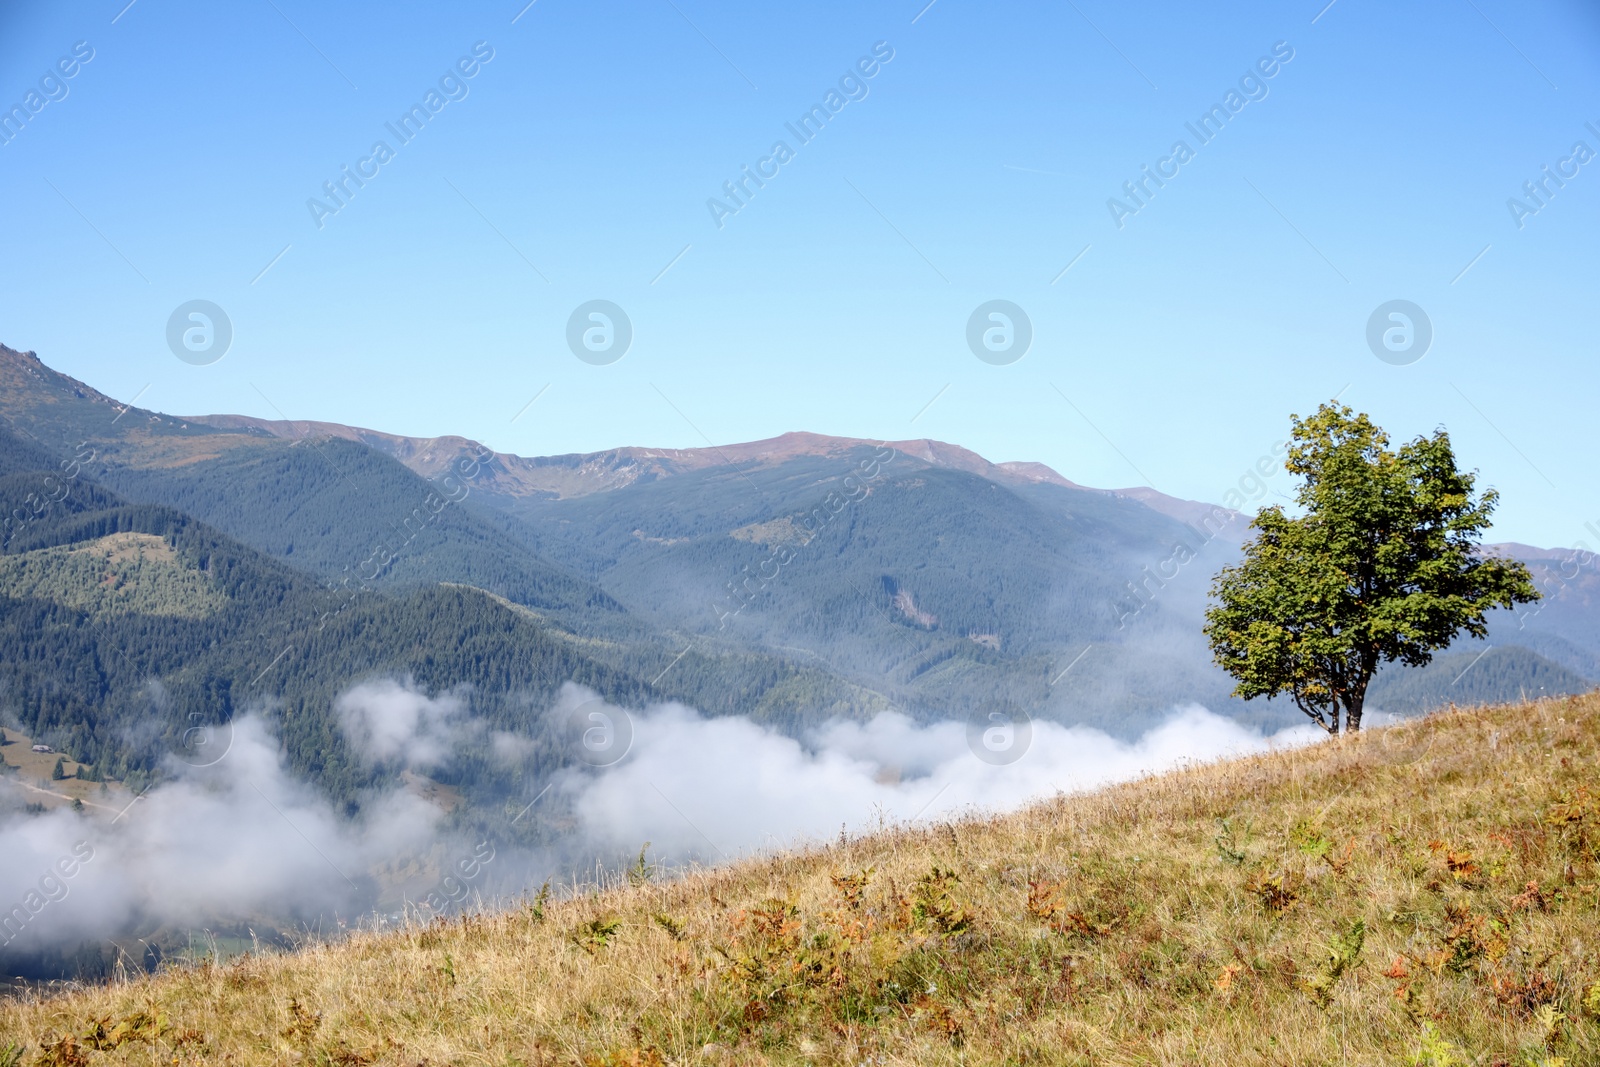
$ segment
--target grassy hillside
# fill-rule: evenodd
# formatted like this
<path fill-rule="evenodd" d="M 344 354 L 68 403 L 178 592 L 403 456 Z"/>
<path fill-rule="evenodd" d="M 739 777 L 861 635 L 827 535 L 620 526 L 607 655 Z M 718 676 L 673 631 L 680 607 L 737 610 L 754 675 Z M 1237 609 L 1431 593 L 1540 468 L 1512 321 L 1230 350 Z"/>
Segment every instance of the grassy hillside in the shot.
<path fill-rule="evenodd" d="M 29 1047 L 21 1063 L 455 1063 L 460 1064 L 915 1063 L 1580 1065 L 1600 1062 L 1600 695 L 1435 717 L 1301 750 L 1186 770 L 1079 797 L 1055 799 L 1013 816 L 903 829 L 658 883 L 647 867 L 609 889 L 307 950 L 188 969 L 49 999 L 0 1004 L 0 1033 Z"/>

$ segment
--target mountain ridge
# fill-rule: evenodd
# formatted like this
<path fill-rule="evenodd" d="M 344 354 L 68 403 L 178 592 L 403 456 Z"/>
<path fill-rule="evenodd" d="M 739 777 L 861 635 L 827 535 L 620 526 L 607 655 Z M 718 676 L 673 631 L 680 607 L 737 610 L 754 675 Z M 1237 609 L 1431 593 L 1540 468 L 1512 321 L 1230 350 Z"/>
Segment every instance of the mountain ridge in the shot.
<path fill-rule="evenodd" d="M 771 438 L 683 449 L 628 445 L 597 451 L 528 456 L 494 450 L 472 438 L 454 434 L 423 438 L 325 420 L 268 419 L 229 413 L 180 416 L 134 407 L 50 366 L 33 350 L 16 350 L 0 342 L 0 382 L 16 388 L 18 370 L 42 384 L 119 411 L 118 419 L 134 413 L 139 421 L 191 432 L 202 428 L 241 436 L 293 441 L 333 437 L 364 445 L 396 459 L 424 478 L 441 477 L 460 457 L 492 455 L 493 469 L 481 486 L 487 493 L 511 499 L 533 498 L 564 499 L 626 486 L 640 480 L 670 476 L 721 466 L 771 466 L 796 457 L 841 455 L 859 447 L 883 444 L 937 468 L 963 471 L 1012 485 L 1047 484 L 1135 500 L 1160 513 L 1192 524 L 1213 513 L 1229 523 L 1238 513 L 1218 505 L 1176 497 L 1151 487 L 1096 488 L 1073 481 L 1043 462 L 1024 460 L 994 462 L 962 446 L 929 438 L 887 441 L 792 430 Z"/>
<path fill-rule="evenodd" d="M 790 431 L 768 438 L 688 449 L 628 445 L 592 452 L 528 456 L 489 449 L 479 441 L 458 435 L 418 438 L 339 423 L 310 420 L 271 420 L 228 414 L 183 417 L 188 424 L 260 433 L 291 440 L 328 436 L 355 441 L 385 452 L 425 477 L 436 476 L 458 455 L 491 453 L 504 474 L 492 483 L 489 491 L 512 497 L 549 495 L 561 499 L 604 491 L 650 476 L 661 477 L 720 466 L 769 465 L 792 458 L 841 455 L 856 448 L 881 444 L 936 467 L 962 471 L 1013 484 L 1046 483 L 1067 488 L 1133 498 L 1161 513 L 1184 520 L 1217 511 L 1230 516 L 1236 513 L 1205 502 L 1180 499 L 1150 487 L 1103 489 L 1072 481 L 1041 461 L 994 462 L 962 446 L 929 438 L 888 441 L 821 434 L 809 431 Z"/>
<path fill-rule="evenodd" d="M 1173 496 L 1150 486 L 1100 488 L 1073 481 L 1043 462 L 1028 460 L 993 461 L 963 446 L 928 438 L 882 441 L 797 430 L 757 440 L 686 449 L 628 445 L 595 451 L 528 456 L 491 449 L 475 439 L 454 433 L 424 438 L 325 420 L 268 419 L 231 413 L 174 416 L 126 404 L 45 363 L 34 350 L 16 350 L 0 342 L 0 368 L 20 369 L 41 382 L 48 374 L 77 397 L 120 410 L 119 418 L 131 412 L 184 431 L 204 428 L 242 435 L 292 441 L 334 438 L 361 444 L 393 458 L 429 480 L 443 476 L 464 456 L 491 465 L 479 484 L 486 494 L 507 499 L 565 499 L 611 490 L 638 482 L 717 467 L 771 466 L 788 459 L 810 456 L 839 456 L 862 446 L 884 445 L 938 468 L 963 471 L 1012 485 L 1046 484 L 1136 501 L 1165 516 L 1210 530 L 1231 526 L 1243 513 L 1217 504 Z M 1486 547 L 1538 559 L 1563 560 L 1571 551 L 1507 541 Z"/>
<path fill-rule="evenodd" d="M 882 443 L 796 431 L 755 442 L 690 449 L 619 448 L 603 452 L 527 458 L 484 450 L 466 437 L 413 438 L 329 422 L 264 420 L 235 415 L 178 417 L 121 403 L 25 353 L 0 346 L 0 415 L 36 446 L 38 475 L 15 483 L 17 499 L 37 493 L 54 456 L 83 455 L 82 478 L 132 501 L 174 508 L 322 583 L 401 594 L 438 583 L 468 585 L 537 611 L 568 631 L 623 638 L 631 662 L 696 641 L 755 657 L 774 681 L 798 650 L 851 691 L 871 691 L 921 716 L 958 715 L 985 702 L 1129 733 L 1173 702 L 1196 701 L 1264 725 L 1279 712 L 1235 700 L 1198 639 L 1207 579 L 1237 553 L 1244 526 L 1238 513 L 1141 489 L 1089 490 L 1039 462 L 994 463 L 961 446 L 927 439 Z M 1418 710 L 1477 686 L 1485 697 L 1572 687 L 1600 673 L 1600 583 L 1586 571 L 1573 580 L 1560 553 L 1548 552 L 1534 566 L 1557 596 L 1545 612 L 1501 619 L 1495 642 L 1528 648 L 1520 661 L 1446 657 L 1404 704 Z M 819 678 L 774 697 L 791 720 L 831 685 Z M 717 710 L 769 714 L 774 704 L 755 687 Z"/>

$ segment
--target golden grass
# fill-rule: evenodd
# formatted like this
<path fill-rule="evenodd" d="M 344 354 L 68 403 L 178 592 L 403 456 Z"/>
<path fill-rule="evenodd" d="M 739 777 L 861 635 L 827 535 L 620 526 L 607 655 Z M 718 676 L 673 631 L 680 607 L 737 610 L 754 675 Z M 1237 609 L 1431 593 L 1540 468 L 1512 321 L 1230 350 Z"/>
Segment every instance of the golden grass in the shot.
<path fill-rule="evenodd" d="M 760 1064 L 1276 1064 L 1587 1065 L 1600 1063 L 1600 781 L 1600 696 L 1454 713 L 1307 748 L 1179 771 L 994 818 L 899 830 L 653 883 L 614 886 L 569 900 L 370 935 L 293 954 L 183 969 L 54 998 L 0 1004 L 0 1041 L 26 1042 L 25 1063 Z"/>

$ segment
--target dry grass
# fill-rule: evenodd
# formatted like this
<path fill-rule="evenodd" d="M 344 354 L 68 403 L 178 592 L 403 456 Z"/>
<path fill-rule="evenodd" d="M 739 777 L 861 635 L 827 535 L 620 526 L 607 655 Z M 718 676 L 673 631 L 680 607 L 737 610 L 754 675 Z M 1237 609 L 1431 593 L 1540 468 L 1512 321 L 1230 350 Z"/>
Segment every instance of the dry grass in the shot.
<path fill-rule="evenodd" d="M 27 1043 L 21 1063 L 770 1064 L 1277 1064 L 1586 1065 L 1600 1063 L 1600 781 L 1600 695 L 1452 714 L 1314 747 L 1173 773 L 993 819 L 894 831 L 829 847 L 495 914 L 358 937 L 338 945 L 168 973 L 53 999 L 0 1005 L 0 1039 Z"/>

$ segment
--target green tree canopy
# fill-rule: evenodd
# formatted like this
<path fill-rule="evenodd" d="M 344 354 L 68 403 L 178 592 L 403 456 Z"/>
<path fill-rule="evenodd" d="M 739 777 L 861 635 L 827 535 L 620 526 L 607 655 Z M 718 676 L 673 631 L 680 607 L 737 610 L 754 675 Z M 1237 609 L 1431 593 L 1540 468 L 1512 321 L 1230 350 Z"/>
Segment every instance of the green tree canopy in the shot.
<path fill-rule="evenodd" d="M 1483 638 L 1487 611 L 1539 599 L 1530 574 L 1521 563 L 1483 554 L 1479 545 L 1499 496 L 1493 489 L 1474 495 L 1475 474 L 1458 470 L 1448 434 L 1442 429 L 1390 451 L 1388 434 L 1349 407 L 1325 404 L 1310 418 L 1293 417 L 1292 444 L 1284 467 L 1302 480 L 1296 499 L 1304 514 L 1291 518 L 1277 505 L 1262 510 L 1251 524 L 1257 535 L 1245 545 L 1242 563 L 1222 570 L 1214 580 L 1205 629 L 1215 660 L 1239 682 L 1234 693 L 1245 700 L 1288 693 L 1301 710 L 1331 734 L 1359 730 L 1367 687 L 1379 664 L 1397 660 L 1414 667 L 1426 664 L 1461 632 Z"/>

